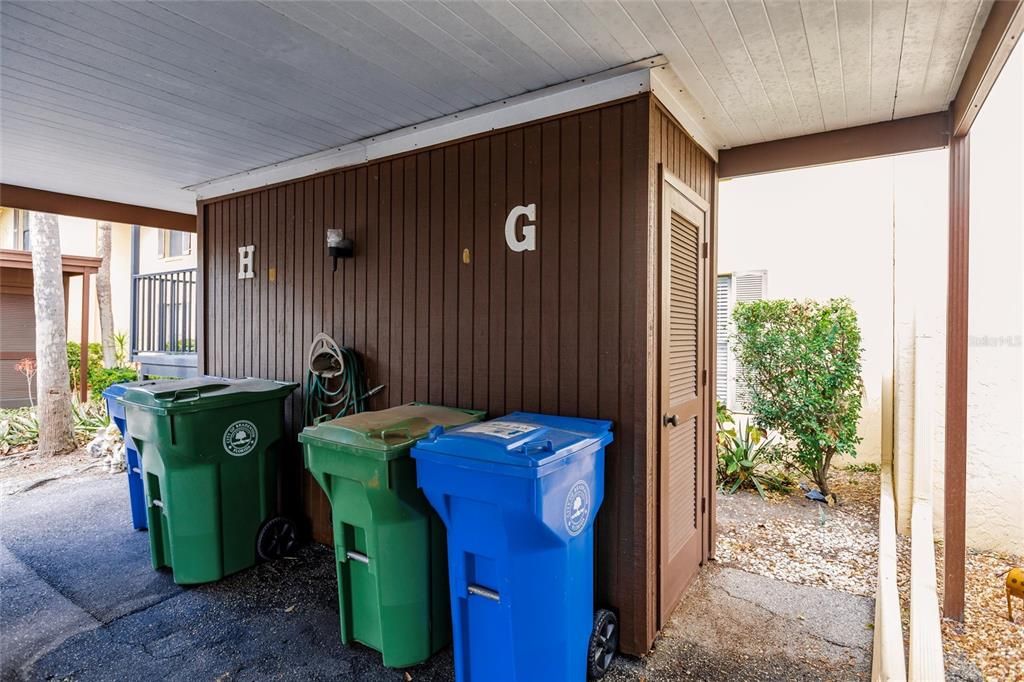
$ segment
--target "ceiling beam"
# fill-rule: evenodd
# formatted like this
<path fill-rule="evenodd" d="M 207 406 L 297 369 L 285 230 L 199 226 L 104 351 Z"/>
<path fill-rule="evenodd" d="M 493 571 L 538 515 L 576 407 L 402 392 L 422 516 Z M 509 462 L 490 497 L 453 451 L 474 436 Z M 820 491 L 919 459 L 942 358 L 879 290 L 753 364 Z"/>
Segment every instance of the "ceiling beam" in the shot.
<path fill-rule="evenodd" d="M 953 135 L 959 137 L 967 134 L 993 86 L 1024 30 L 1024 0 L 996 0 L 993 4 L 966 69 L 957 93 L 950 106 Z"/>
<path fill-rule="evenodd" d="M 196 215 L 177 212 L 60 193 L 8 184 L 0 184 L 0 206 L 11 208 L 98 220 L 191 232 L 196 232 Z"/>
<path fill-rule="evenodd" d="M 941 148 L 948 145 L 950 125 L 947 111 L 918 116 L 737 147 L 719 151 L 719 177 L 723 179 L 772 172 Z"/>

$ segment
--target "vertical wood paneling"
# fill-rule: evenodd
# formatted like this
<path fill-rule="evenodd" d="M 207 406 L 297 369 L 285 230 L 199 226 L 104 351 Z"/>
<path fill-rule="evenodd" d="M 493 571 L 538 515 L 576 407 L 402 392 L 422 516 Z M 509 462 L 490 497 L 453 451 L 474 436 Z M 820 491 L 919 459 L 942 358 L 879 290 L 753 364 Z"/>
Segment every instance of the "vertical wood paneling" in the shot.
<path fill-rule="evenodd" d="M 539 346 L 539 390 L 540 396 L 539 411 L 546 413 L 558 413 L 559 393 L 559 324 L 562 311 L 559 306 L 560 243 L 562 230 L 560 206 L 560 129 L 561 121 L 555 120 L 544 123 L 541 129 L 541 195 L 537 214 L 544 226 L 538 236 L 538 247 L 540 270 L 540 330 L 538 336 Z"/>
<path fill-rule="evenodd" d="M 506 246 L 503 250 L 506 264 L 506 284 L 505 293 L 506 313 L 505 317 L 506 333 L 506 352 L 505 359 L 506 373 L 505 412 L 523 409 L 523 341 L 524 335 L 523 308 L 523 267 L 524 259 L 511 257 Z M 523 132 L 521 128 L 509 132 L 507 137 L 506 178 L 507 197 L 505 211 L 506 216 L 512 206 L 524 204 L 523 179 Z M 502 219 L 502 230 L 505 223 Z"/>
<path fill-rule="evenodd" d="M 541 331 L 540 322 L 542 305 L 536 303 L 541 300 L 541 279 L 540 254 L 544 251 L 523 252 L 522 301 L 522 409 L 533 412 L 540 411 L 540 343 Z M 541 177 L 541 125 L 531 125 L 524 129 L 523 202 L 542 204 Z M 542 226 L 539 231 L 538 243 L 543 242 L 545 230 Z M 538 212 L 538 220 L 547 224 L 547 219 Z"/>
<path fill-rule="evenodd" d="M 657 324 L 652 264 L 657 256 L 653 217 L 658 197 L 650 175 L 660 160 L 703 195 L 711 188 L 713 164 L 645 96 L 641 98 L 337 172 L 206 205 L 204 253 L 207 369 L 230 376 L 245 371 L 244 358 L 252 357 L 251 374 L 302 382 L 308 344 L 321 329 L 364 356 L 371 386 L 385 384 L 371 406 L 381 408 L 414 399 L 487 410 L 494 416 L 522 409 L 613 420 L 616 441 L 608 452 L 605 501 L 597 521 L 598 600 L 620 609 L 625 651 L 645 652 L 654 635 L 656 548 L 653 400 L 656 349 L 651 339 Z M 301 490 L 315 538 L 330 539 L 329 509 L 318 487 L 302 471 L 297 445 L 287 459 L 285 489 Z M 514 253 L 505 246 L 504 220 L 512 206 L 537 203 L 537 251 Z M 326 252 L 326 228 L 340 228 L 356 242 L 356 258 L 340 261 L 335 273 Z M 235 279 L 238 245 L 255 243 L 257 272 L 247 300 L 244 281 Z M 287 427 L 292 437 L 301 428 L 302 404 L 298 391 L 288 404 Z M 242 350 L 265 330 L 273 330 L 273 338 L 248 357 Z M 239 322 L 240 307 L 250 310 L 249 322 Z"/>

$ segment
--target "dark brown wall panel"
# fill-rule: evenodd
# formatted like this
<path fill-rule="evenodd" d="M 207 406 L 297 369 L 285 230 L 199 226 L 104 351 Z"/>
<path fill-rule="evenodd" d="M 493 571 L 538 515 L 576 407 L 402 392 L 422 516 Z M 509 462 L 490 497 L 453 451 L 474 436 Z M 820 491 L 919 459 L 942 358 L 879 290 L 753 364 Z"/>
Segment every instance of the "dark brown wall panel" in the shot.
<path fill-rule="evenodd" d="M 613 420 L 616 440 L 608 452 L 605 502 L 598 519 L 598 600 L 621 609 L 624 650 L 644 652 L 653 639 L 656 527 L 650 490 L 655 490 L 650 412 L 656 367 L 652 367 L 655 301 L 650 266 L 656 256 L 649 216 L 649 149 L 662 143 L 648 136 L 654 119 L 650 98 L 640 98 L 205 204 L 204 227 L 206 372 L 231 375 L 244 373 L 303 382 L 306 349 L 317 331 L 324 331 L 363 355 L 371 385 L 384 384 L 370 406 L 381 408 L 413 400 L 484 409 L 494 416 L 521 409 Z M 289 455 L 286 490 L 302 490 L 301 508 L 317 540 L 330 539 L 329 508 L 319 489 L 302 471 L 298 446 Z M 512 206 L 536 202 L 538 250 L 513 254 L 504 243 L 504 220 Z M 665 128 L 675 147 L 673 165 L 689 163 L 694 171 L 671 170 L 709 190 L 712 162 Z M 339 262 L 335 273 L 326 252 L 326 228 L 339 227 L 355 240 L 355 258 Z M 256 279 L 236 280 L 238 246 L 255 244 Z M 290 437 L 301 428 L 302 400 L 298 393 L 289 401 L 286 419 Z"/>

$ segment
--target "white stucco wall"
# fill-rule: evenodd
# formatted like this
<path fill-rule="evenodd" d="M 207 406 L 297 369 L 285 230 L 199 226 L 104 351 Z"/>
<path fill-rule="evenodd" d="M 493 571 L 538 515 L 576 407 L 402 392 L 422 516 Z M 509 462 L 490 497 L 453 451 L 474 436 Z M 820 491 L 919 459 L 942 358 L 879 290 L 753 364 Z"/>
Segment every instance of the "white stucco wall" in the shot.
<path fill-rule="evenodd" d="M 969 546 L 1024 555 L 1024 333 L 1024 51 L 1018 48 L 999 78 L 971 131 L 971 167 L 968 392 L 967 533 Z M 941 522 L 941 508 L 936 519 Z"/>

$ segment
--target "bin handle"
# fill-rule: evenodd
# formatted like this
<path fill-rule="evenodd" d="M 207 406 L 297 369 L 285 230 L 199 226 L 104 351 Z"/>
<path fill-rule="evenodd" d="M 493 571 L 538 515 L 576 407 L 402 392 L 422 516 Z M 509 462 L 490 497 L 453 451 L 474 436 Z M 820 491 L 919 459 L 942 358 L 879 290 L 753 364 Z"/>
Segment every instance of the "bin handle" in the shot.
<path fill-rule="evenodd" d="M 554 446 L 553 441 L 549 439 L 545 439 L 547 440 L 530 442 L 519 447 L 521 454 L 526 455 L 534 451 L 554 451 Z"/>
<path fill-rule="evenodd" d="M 172 401 L 187 400 L 195 400 L 200 398 L 202 396 L 198 388 L 189 388 L 185 389 L 176 390 L 172 398 Z"/>
<path fill-rule="evenodd" d="M 406 427 L 389 427 L 391 428 L 382 429 L 377 436 L 382 440 L 387 440 L 388 436 L 397 435 L 405 436 L 406 438 L 411 439 L 412 437 L 411 431 Z"/>
<path fill-rule="evenodd" d="M 476 595 L 500 603 L 500 595 L 497 591 L 475 584 L 469 584 L 467 588 L 468 595 Z"/>
<path fill-rule="evenodd" d="M 326 413 L 316 417 L 313 422 L 313 426 L 318 425 L 333 418 L 333 415 L 329 414 L 330 413 Z"/>

